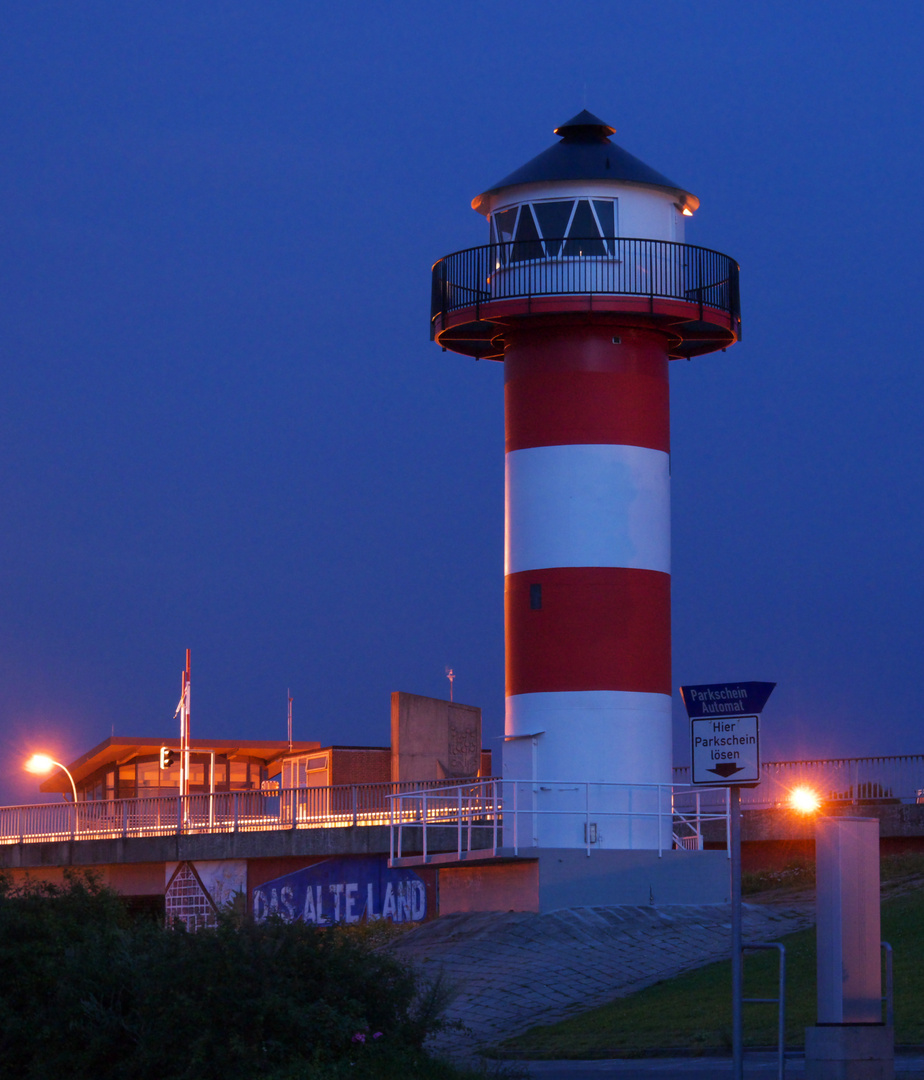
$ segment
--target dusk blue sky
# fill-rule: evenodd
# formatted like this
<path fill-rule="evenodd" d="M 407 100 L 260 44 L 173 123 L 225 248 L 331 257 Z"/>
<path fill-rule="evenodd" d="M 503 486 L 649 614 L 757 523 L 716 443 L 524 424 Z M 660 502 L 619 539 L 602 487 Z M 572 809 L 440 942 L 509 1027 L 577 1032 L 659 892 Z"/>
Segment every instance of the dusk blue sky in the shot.
<path fill-rule="evenodd" d="M 428 341 L 429 269 L 438 257 L 488 239 L 471 198 L 553 143 L 553 128 L 586 106 L 617 128 L 616 142 L 702 199 L 686 238 L 739 260 L 745 340 L 726 353 L 672 365 L 674 685 L 743 679 L 777 681 L 761 729 L 765 759 L 924 752 L 921 724 L 924 576 L 921 570 L 924 244 L 920 184 L 924 169 L 924 8 L 918 3 L 546 2 L 360 3 L 18 2 L 0 13 L 0 566 L 0 798 L 11 803 L 40 797 L 20 763 L 35 748 L 68 761 L 111 734 L 172 736 L 185 648 L 192 648 L 195 738 L 285 738 L 287 687 L 294 694 L 295 737 L 343 744 L 388 745 L 391 690 L 445 696 L 447 664 L 456 670 L 455 699 L 483 706 L 486 744 L 497 749 L 503 728 L 503 403 L 501 365 L 444 354 Z M 688 760 L 688 727 L 676 696 L 676 760 Z"/>

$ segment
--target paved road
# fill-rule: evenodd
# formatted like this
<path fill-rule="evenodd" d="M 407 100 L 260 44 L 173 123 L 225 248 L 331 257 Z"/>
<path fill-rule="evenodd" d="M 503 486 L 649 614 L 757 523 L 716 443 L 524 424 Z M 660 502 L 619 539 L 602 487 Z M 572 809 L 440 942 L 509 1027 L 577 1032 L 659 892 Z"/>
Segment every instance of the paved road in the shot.
<path fill-rule="evenodd" d="M 536 1080 L 663 1080 L 709 1080 L 731 1076 L 731 1060 L 727 1058 L 684 1058 L 680 1059 L 652 1058 L 652 1059 L 558 1062 L 551 1061 L 518 1063 Z M 749 1080 L 775 1080 L 777 1073 L 776 1055 L 763 1053 L 748 1053 L 745 1059 L 745 1077 Z M 924 1080 L 924 1056 L 902 1056 L 896 1058 L 896 1078 L 902 1080 Z M 804 1058 L 798 1057 L 786 1061 L 786 1076 L 798 1080 L 804 1077 Z"/>

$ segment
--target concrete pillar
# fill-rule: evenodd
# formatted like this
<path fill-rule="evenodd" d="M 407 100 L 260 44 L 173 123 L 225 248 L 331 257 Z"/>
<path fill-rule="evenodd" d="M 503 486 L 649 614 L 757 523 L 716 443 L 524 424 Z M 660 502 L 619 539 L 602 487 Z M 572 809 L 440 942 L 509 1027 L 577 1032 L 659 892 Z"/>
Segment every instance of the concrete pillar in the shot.
<path fill-rule="evenodd" d="M 817 994 L 817 1026 L 806 1029 L 806 1080 L 891 1080 L 894 1076 L 894 1033 L 882 1022 L 881 951 L 879 876 L 879 821 L 875 818 L 842 817 L 817 819 L 816 828 Z"/>

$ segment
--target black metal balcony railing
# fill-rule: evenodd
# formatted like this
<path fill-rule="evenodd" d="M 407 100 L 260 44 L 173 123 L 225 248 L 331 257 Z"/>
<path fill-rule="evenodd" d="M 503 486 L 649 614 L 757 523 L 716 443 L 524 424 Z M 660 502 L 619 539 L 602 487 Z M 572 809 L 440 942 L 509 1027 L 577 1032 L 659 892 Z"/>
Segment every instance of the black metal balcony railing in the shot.
<path fill-rule="evenodd" d="M 682 300 L 698 304 L 701 315 L 704 306 L 729 315 L 740 338 L 739 266 L 730 256 L 697 246 L 658 240 L 623 238 L 601 240 L 600 236 L 584 239 L 564 238 L 497 243 L 471 248 L 448 255 L 435 264 L 432 271 L 431 338 L 435 335 L 436 316 L 446 317 L 456 311 L 499 300 L 554 295 L 607 295 Z M 573 252 L 577 249 L 581 254 L 558 254 L 563 250 Z"/>

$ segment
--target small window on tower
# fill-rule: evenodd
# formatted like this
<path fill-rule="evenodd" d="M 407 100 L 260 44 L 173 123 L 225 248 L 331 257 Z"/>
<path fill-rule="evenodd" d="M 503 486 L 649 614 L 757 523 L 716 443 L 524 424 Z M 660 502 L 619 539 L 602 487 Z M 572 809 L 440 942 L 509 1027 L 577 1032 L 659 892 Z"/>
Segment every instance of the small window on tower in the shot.
<path fill-rule="evenodd" d="M 616 248 L 615 239 L 617 235 L 616 208 L 616 201 L 604 200 L 593 200 L 592 205 L 603 236 L 605 245 L 611 254 L 616 254 Z"/>
<path fill-rule="evenodd" d="M 517 212 L 517 207 L 512 209 L 499 212 L 494 215 L 494 222 L 499 243 L 504 243 L 512 241 L 515 227 Z"/>
<path fill-rule="evenodd" d="M 539 234 L 529 204 L 524 204 L 521 208 L 516 234 L 516 243 L 513 248 L 512 261 L 523 261 L 542 258 L 544 254 L 542 246 L 539 242 Z"/>
<path fill-rule="evenodd" d="M 511 242 L 513 241 L 518 211 L 518 207 L 498 212 L 493 215 L 493 225 L 497 241 L 500 246 L 497 256 L 498 267 L 509 263 Z"/>
<path fill-rule="evenodd" d="M 561 243 L 549 243 L 550 240 L 562 240 L 566 235 L 569 222 L 574 204 L 572 200 L 557 200 L 544 203 L 538 203 L 533 206 L 540 226 L 543 237 L 546 241 L 546 252 L 551 257 L 557 257 L 560 253 Z"/>
<path fill-rule="evenodd" d="M 597 223 L 591 209 L 589 200 L 582 199 L 578 201 L 569 231 L 569 239 L 565 246 L 564 255 L 568 257 L 596 256 L 606 254 L 605 246 L 600 238 Z"/>
<path fill-rule="evenodd" d="M 531 610 L 540 610 L 542 607 L 542 585 L 538 583 L 532 583 L 530 586 L 530 606 Z"/>
<path fill-rule="evenodd" d="M 608 200 L 593 200 L 593 207 L 601 229 L 601 233 L 604 238 L 614 238 L 616 234 L 615 211 L 615 202 Z"/>

